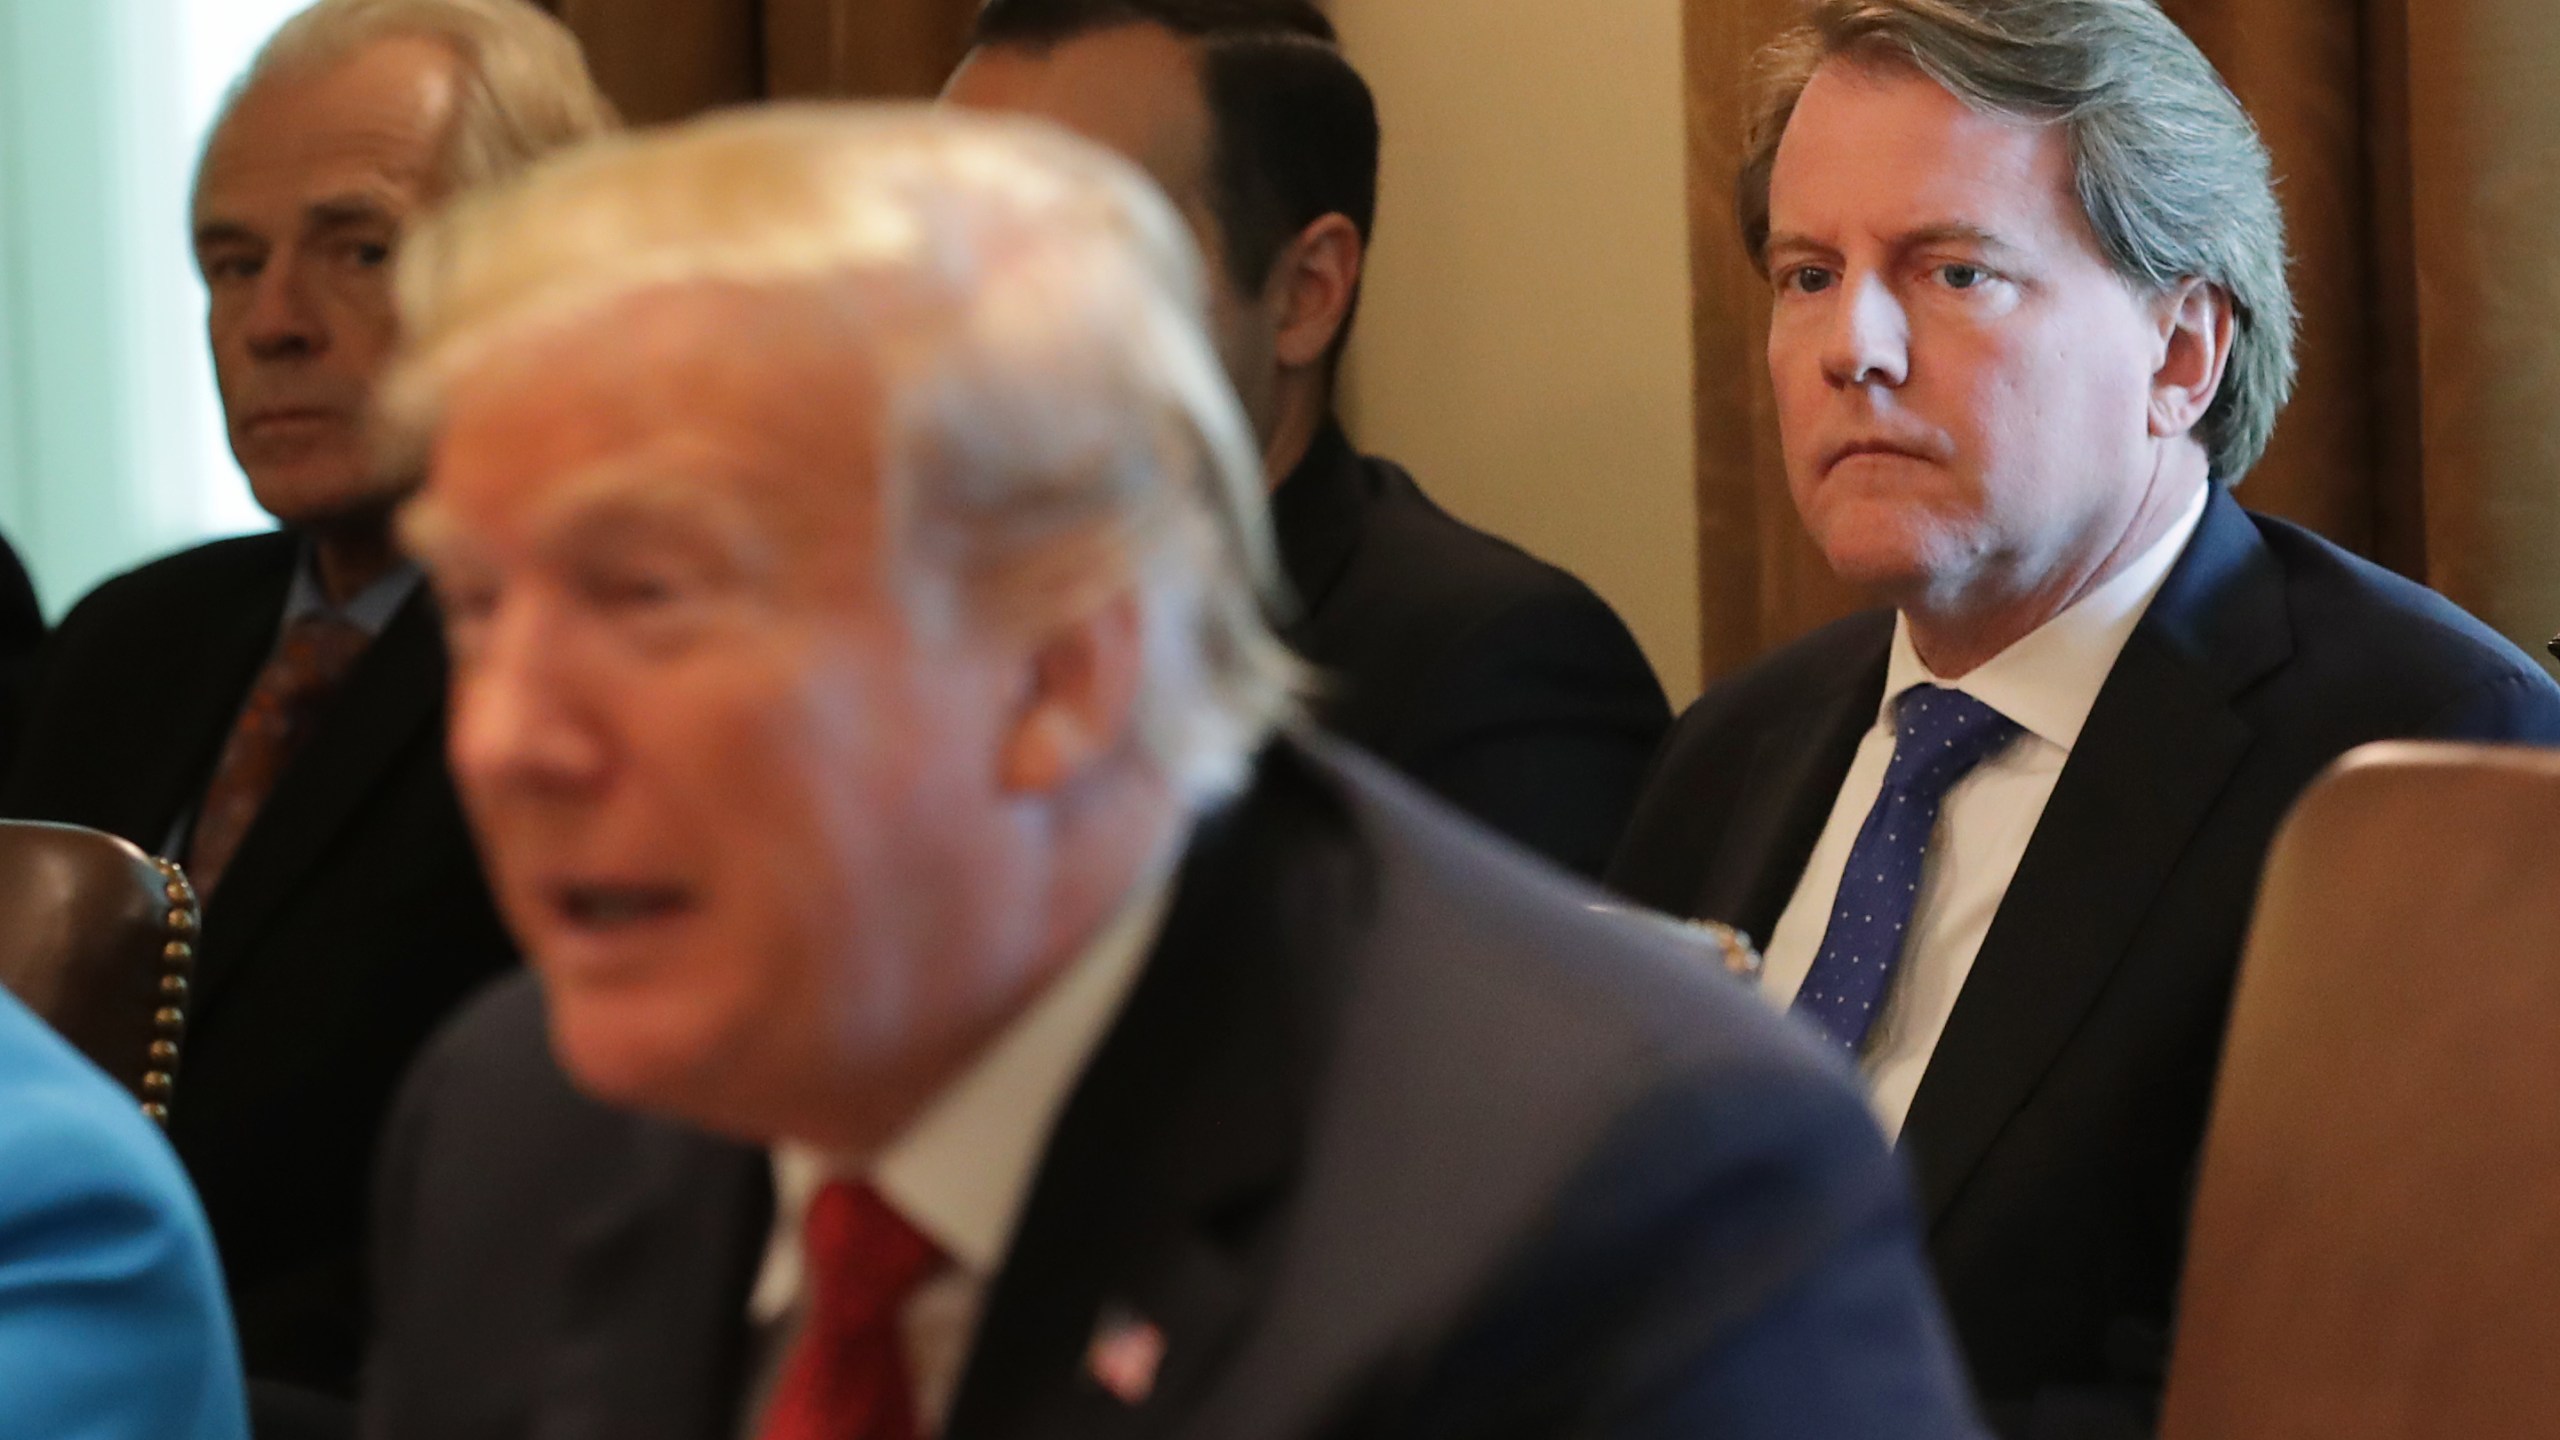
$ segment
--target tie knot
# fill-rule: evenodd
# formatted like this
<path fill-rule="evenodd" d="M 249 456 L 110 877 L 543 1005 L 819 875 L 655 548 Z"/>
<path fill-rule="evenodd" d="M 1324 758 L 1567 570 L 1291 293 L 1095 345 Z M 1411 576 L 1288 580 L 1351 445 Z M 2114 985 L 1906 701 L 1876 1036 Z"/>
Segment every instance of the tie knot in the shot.
<path fill-rule="evenodd" d="M 1960 779 L 2019 735 L 2021 727 L 1992 707 L 1966 693 L 1933 685 L 1918 685 L 1904 692 L 1896 703 L 1896 744 L 1885 783 L 1887 789 L 1940 798 Z"/>
<path fill-rule="evenodd" d="M 357 624 L 333 614 L 315 614 L 298 617 L 286 625 L 270 667 L 274 675 L 274 688 L 287 696 L 334 690 L 370 642 L 370 635 Z"/>
<path fill-rule="evenodd" d="M 869 1183 L 838 1180 L 823 1185 L 813 1196 L 805 1221 L 804 1244 L 813 1288 L 812 1321 L 821 1328 L 855 1332 L 894 1322 L 915 1291 L 946 1261 L 938 1246 L 895 1209 Z"/>

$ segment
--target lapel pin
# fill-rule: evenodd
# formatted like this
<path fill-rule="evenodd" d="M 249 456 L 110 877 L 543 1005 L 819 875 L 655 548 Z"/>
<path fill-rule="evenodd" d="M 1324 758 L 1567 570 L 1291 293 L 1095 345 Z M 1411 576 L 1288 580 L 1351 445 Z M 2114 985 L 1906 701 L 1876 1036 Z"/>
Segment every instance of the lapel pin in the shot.
<path fill-rule="evenodd" d="M 1124 1404 L 1134 1407 L 1144 1403 L 1153 1391 L 1167 1343 L 1161 1328 L 1121 1306 L 1106 1307 L 1099 1319 L 1086 1354 L 1086 1369 L 1097 1384 Z"/>

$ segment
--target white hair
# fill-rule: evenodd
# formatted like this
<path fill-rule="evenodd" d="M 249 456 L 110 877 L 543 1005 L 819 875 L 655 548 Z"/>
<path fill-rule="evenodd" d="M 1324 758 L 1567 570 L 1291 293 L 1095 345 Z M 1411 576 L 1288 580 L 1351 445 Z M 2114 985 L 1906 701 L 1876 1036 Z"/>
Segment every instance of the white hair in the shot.
<path fill-rule="evenodd" d="M 437 177 L 447 193 L 505 177 L 549 152 L 618 128 L 614 109 L 596 85 L 577 39 L 560 21 L 526 0 L 320 0 L 286 20 L 263 46 L 225 98 L 209 134 L 217 137 L 243 97 L 276 75 L 321 70 L 376 42 L 399 38 L 423 39 L 445 45 L 457 57 L 457 98 Z"/>
<path fill-rule="evenodd" d="M 1204 275 L 1187 226 L 1151 183 L 1128 162 L 1045 125 L 908 106 L 798 105 L 741 111 L 587 147 L 459 204 L 428 226 L 403 256 L 399 281 L 406 350 L 385 396 L 394 443 L 421 444 L 453 379 L 538 334 L 572 326 L 648 291 L 701 285 L 783 295 L 833 316 L 881 389 L 880 482 L 893 562 L 904 577 L 929 581 L 975 621 L 1035 629 L 1073 620 L 1110 595 L 1135 594 L 1144 618 L 1145 664 L 1135 723 L 1137 740 L 1194 805 L 1234 791 L 1264 740 L 1291 712 L 1301 673 L 1264 618 L 1277 586 L 1261 466 L 1247 423 L 1206 332 Z"/>

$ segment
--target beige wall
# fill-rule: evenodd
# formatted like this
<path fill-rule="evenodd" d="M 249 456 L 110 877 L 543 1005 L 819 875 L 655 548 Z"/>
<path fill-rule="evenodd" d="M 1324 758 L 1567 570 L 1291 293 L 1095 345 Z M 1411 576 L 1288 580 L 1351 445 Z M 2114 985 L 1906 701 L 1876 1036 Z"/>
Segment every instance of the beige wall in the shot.
<path fill-rule="evenodd" d="M 1647 650 L 1677 705 L 1697 691 L 1699 633 L 1680 3 L 1664 0 L 1333 0 L 1347 48 L 1379 93 L 1386 139 L 1380 235 L 1344 394 L 1345 411 L 1362 445 L 1403 462 L 1447 508 L 1581 575 L 1619 609 Z"/>

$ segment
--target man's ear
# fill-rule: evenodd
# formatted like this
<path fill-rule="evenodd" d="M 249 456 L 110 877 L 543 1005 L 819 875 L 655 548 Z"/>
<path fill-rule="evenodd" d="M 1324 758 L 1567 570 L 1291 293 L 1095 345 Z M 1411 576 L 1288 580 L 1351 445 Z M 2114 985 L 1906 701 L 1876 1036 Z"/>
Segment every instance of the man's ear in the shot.
<path fill-rule="evenodd" d="M 1272 305 L 1278 362 L 1283 369 L 1301 369 L 1325 362 L 1348 320 L 1359 289 L 1365 262 L 1365 247 L 1357 227 L 1348 217 L 1334 212 L 1314 220 L 1288 243 L 1275 265 L 1265 292 Z"/>
<path fill-rule="evenodd" d="M 1023 669 L 1021 695 L 1000 752 L 1000 783 L 1007 792 L 1042 795 L 1062 790 L 1123 746 L 1131 726 L 1143 668 L 1143 621 L 1135 593 L 1124 590 L 1106 603 L 1048 632 L 1030 651 Z"/>
<path fill-rule="evenodd" d="M 2149 411 L 2150 435 L 2164 439 L 2190 434 L 2211 408 L 2224 378 L 2236 332 L 2235 310 L 2229 293 L 2220 286 L 2198 279 L 2185 279 L 2158 301 L 2162 341 L 2152 384 Z"/>

